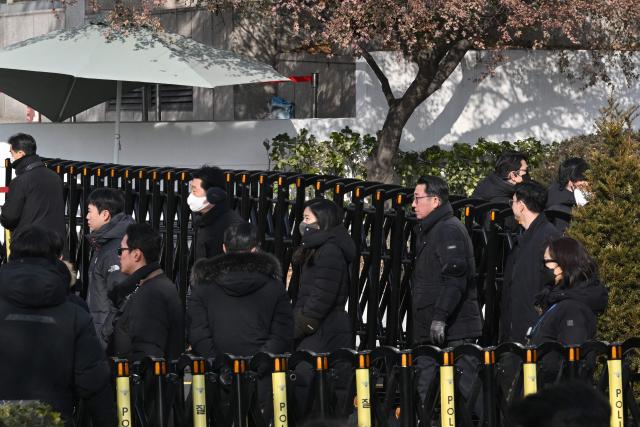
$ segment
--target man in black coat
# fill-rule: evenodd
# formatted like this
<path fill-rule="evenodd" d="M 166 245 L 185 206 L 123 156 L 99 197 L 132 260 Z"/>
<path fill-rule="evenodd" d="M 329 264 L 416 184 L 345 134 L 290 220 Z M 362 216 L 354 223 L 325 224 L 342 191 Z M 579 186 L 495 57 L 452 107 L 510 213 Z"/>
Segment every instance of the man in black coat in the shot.
<path fill-rule="evenodd" d="M 165 275 L 159 264 L 161 249 L 161 238 L 147 223 L 129 225 L 118 249 L 122 273 L 129 276 L 126 281 L 117 285 L 119 287 L 136 286 L 135 290 L 127 297 L 115 326 L 114 337 L 114 354 L 135 361 L 141 360 L 146 356 L 162 357 L 168 360 L 176 360 L 184 350 L 184 323 L 182 306 L 176 285 Z"/>
<path fill-rule="evenodd" d="M 65 211 L 62 180 L 56 173 L 46 167 L 36 152 L 37 147 L 34 138 L 30 135 L 20 133 L 9 137 L 10 151 L 13 160 L 12 164 L 17 176 L 9 183 L 9 189 L 0 217 L 0 222 L 4 228 L 12 231 L 12 239 L 18 238 L 21 232 L 29 226 L 34 225 L 53 231 L 58 234 L 66 241 Z M 68 256 L 66 244 L 64 254 Z"/>
<path fill-rule="evenodd" d="M 223 253 L 222 247 L 224 232 L 230 225 L 245 222 L 234 210 L 230 209 L 225 188 L 224 173 L 217 167 L 204 166 L 192 173 L 193 178 L 190 184 L 191 193 L 187 201 L 192 212 L 194 212 L 193 223 L 195 234 L 195 260 L 214 257 Z"/>
<path fill-rule="evenodd" d="M 425 176 L 418 179 L 414 192 L 413 206 L 418 222 L 415 228 L 416 240 L 414 270 L 412 278 L 412 302 L 414 329 L 413 345 L 430 344 L 442 347 L 454 347 L 466 343 L 474 343 L 482 332 L 482 320 L 477 297 L 473 248 L 469 235 L 459 219 L 454 217 L 452 208 L 448 200 L 448 184 L 440 178 L 433 176 Z M 417 385 L 423 399 L 435 376 L 436 366 L 432 359 L 419 357 L 416 363 L 423 368 Z M 461 381 L 462 394 L 468 395 L 474 374 L 477 370 L 477 364 L 470 359 L 461 359 L 465 374 Z"/>
<path fill-rule="evenodd" d="M 552 281 L 554 277 L 544 265 L 543 255 L 547 245 L 551 240 L 560 237 L 560 233 L 546 218 L 543 212 L 547 196 L 546 188 L 535 182 L 525 182 L 514 187 L 514 192 L 511 203 L 515 219 L 525 229 L 524 233 L 517 238 L 515 245 L 507 259 L 504 274 L 504 280 L 501 294 L 500 323 L 500 342 L 512 341 L 524 343 L 527 329 L 536 323 L 538 315 L 534 307 L 536 295 L 542 291 L 544 285 Z"/>
<path fill-rule="evenodd" d="M 222 366 L 222 355 L 227 353 L 239 356 L 252 356 L 259 352 L 278 354 L 293 351 L 293 311 L 283 282 L 281 265 L 274 256 L 258 250 L 258 239 L 256 230 L 251 224 L 241 223 L 230 226 L 224 234 L 224 254 L 210 259 L 201 259 L 194 266 L 192 274 L 192 291 L 188 298 L 188 319 L 189 341 L 195 354 L 208 358 L 217 358 L 216 365 Z M 258 400 L 267 420 L 271 412 L 272 400 L 270 379 L 268 366 L 258 367 Z M 221 375 L 229 376 L 228 367 L 222 367 Z"/>
<path fill-rule="evenodd" d="M 115 284 L 124 281 L 125 277 L 120 270 L 120 262 L 117 250 L 128 226 L 134 222 L 132 218 L 124 213 L 124 196 L 121 190 L 107 188 L 100 188 L 91 192 L 87 200 L 88 210 L 86 217 L 90 233 L 87 237 L 92 250 L 89 266 L 87 302 L 96 328 L 97 334 L 104 348 L 107 349 L 108 341 L 113 333 L 113 319 L 117 311 L 118 301 L 113 301 L 109 296 L 113 292 Z"/>
<path fill-rule="evenodd" d="M 240 356 L 251 356 L 262 351 L 278 354 L 293 351 L 293 319 L 292 308 L 282 278 L 281 265 L 275 257 L 257 249 L 258 241 L 255 228 L 248 223 L 234 224 L 225 232 L 224 254 L 211 259 L 200 259 L 194 266 L 192 276 L 192 292 L 188 299 L 189 341 L 195 354 L 209 358 L 228 353 Z"/>
<path fill-rule="evenodd" d="M 52 232 L 38 227 L 25 229 L 11 244 L 11 260 L 0 269 L 0 400 L 41 400 L 51 405 L 68 422 L 71 418 L 76 398 L 87 399 L 94 426 L 115 426 L 115 408 L 110 382 L 110 369 L 95 332 L 89 313 L 67 299 L 70 277 L 68 269 L 57 257 L 50 245 Z"/>
<path fill-rule="evenodd" d="M 483 199 L 488 201 L 508 203 L 513 193 L 513 187 L 517 184 L 528 178 L 528 168 L 526 156 L 518 152 L 505 152 L 499 158 L 496 164 L 494 172 L 483 179 L 477 186 L 472 195 L 473 198 Z"/>

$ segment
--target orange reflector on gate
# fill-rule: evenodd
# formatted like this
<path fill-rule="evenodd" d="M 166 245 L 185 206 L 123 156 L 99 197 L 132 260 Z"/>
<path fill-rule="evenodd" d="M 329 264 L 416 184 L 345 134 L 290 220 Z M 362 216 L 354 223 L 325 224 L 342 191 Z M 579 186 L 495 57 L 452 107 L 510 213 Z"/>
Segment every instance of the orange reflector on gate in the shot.
<path fill-rule="evenodd" d="M 261 184 L 261 186 L 264 182 L 264 175 L 260 175 L 259 178 L 259 184 Z"/>
<path fill-rule="evenodd" d="M 406 354 L 406 353 L 401 355 L 401 366 L 404 367 L 408 367 L 412 366 L 412 355 L 410 354 Z"/>
<path fill-rule="evenodd" d="M 278 185 L 281 186 L 283 185 L 283 179 L 284 178 L 280 177 L 278 179 Z"/>
<path fill-rule="evenodd" d="M 154 364 L 154 373 L 157 377 L 158 376 L 162 374 L 161 363 L 162 362 L 156 361 Z"/>
<path fill-rule="evenodd" d="M 398 196 L 397 194 L 397 198 L 396 200 L 398 205 L 401 205 L 403 200 L 403 197 L 400 193 Z"/>
<path fill-rule="evenodd" d="M 360 188 L 358 188 L 360 187 L 356 188 L 355 193 L 355 197 L 358 198 L 360 197 Z"/>
<path fill-rule="evenodd" d="M 335 189 L 335 193 L 338 194 L 340 193 L 341 189 L 340 184 L 336 184 Z"/>
<path fill-rule="evenodd" d="M 125 178 L 128 178 L 129 176 L 129 170 L 125 170 Z"/>
<path fill-rule="evenodd" d="M 535 349 L 528 349 L 526 352 L 526 363 L 536 363 L 537 361 L 537 350 Z"/>
<path fill-rule="evenodd" d="M 139 175 L 138 173 L 140 179 L 142 179 L 144 175 L 144 171 L 140 170 L 142 171 L 139 171 Z"/>
<path fill-rule="evenodd" d="M 115 169 L 111 169 L 110 173 L 112 178 L 113 177 L 115 176 Z"/>
<path fill-rule="evenodd" d="M 320 181 L 316 181 L 316 190 L 320 191 L 321 189 L 321 183 Z"/>
<path fill-rule="evenodd" d="M 152 175 L 152 180 L 156 181 L 155 180 L 157 179 L 157 173 L 155 170 Z"/>
<path fill-rule="evenodd" d="M 99 167 L 96 171 L 97 176 L 100 177 L 101 175 L 101 170 Z"/>
<path fill-rule="evenodd" d="M 301 185 L 301 178 L 298 178 L 296 181 L 296 186 L 299 188 Z"/>
<path fill-rule="evenodd" d="M 56 168 L 56 172 L 59 173 L 60 173 L 61 167 L 60 169 L 60 165 L 57 165 Z"/>
<path fill-rule="evenodd" d="M 85 168 L 87 167 L 83 168 L 83 175 L 86 176 L 87 174 L 87 168 Z"/>
<path fill-rule="evenodd" d="M 243 173 L 241 180 L 242 178 L 242 184 L 246 184 L 247 176 L 244 174 Z"/>
<path fill-rule="evenodd" d="M 496 217 L 496 213 L 495 211 L 491 211 L 491 213 L 490 218 L 492 222 L 495 221 Z"/>
<path fill-rule="evenodd" d="M 166 174 L 166 178 L 167 180 L 171 180 L 171 176 L 172 176 L 171 172 L 167 172 Z"/>
<path fill-rule="evenodd" d="M 376 191 L 376 201 L 380 201 L 381 199 L 381 193 L 380 191 Z"/>
<path fill-rule="evenodd" d="M 465 216 L 468 217 L 470 216 L 470 208 L 468 205 L 465 209 Z"/>

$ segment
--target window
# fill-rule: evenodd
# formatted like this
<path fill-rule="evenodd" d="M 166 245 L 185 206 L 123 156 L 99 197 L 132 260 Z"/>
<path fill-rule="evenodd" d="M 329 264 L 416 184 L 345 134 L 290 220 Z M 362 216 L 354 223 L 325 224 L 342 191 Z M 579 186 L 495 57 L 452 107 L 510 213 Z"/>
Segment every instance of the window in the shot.
<path fill-rule="evenodd" d="M 160 105 L 162 111 L 193 111 L 193 87 L 170 85 L 160 85 Z M 123 111 L 142 111 L 142 88 L 138 88 L 122 95 L 122 100 L 121 107 Z M 156 85 L 147 85 L 148 103 L 148 108 L 151 113 L 155 110 L 156 92 Z M 108 100 L 107 111 L 115 111 L 116 107 L 116 99 Z"/>

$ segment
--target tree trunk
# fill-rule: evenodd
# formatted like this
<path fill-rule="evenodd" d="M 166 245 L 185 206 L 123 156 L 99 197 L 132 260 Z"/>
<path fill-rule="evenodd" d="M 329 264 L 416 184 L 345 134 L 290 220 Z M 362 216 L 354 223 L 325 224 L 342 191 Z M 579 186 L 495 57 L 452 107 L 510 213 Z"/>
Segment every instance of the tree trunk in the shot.
<path fill-rule="evenodd" d="M 378 143 L 377 150 L 369 161 L 367 167 L 367 180 L 387 183 L 397 183 L 399 179 L 394 170 L 394 163 L 398 151 L 403 129 L 409 119 L 417 107 L 442 86 L 442 85 L 455 69 L 471 46 L 471 42 L 463 39 L 441 49 L 431 52 L 418 62 L 418 72 L 414 80 L 401 98 L 394 100 L 388 81 L 371 56 L 367 54 L 364 55 L 382 85 L 389 107 L 383 126 L 378 135 Z"/>

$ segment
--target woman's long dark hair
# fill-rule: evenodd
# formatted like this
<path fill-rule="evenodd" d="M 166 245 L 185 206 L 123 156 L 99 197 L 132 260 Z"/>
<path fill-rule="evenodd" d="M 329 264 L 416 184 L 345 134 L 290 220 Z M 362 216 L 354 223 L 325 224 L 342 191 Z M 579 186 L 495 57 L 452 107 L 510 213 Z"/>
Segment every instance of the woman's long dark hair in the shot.
<path fill-rule="evenodd" d="M 551 242 L 548 247 L 551 258 L 562 268 L 563 286 L 571 287 L 580 282 L 588 281 L 597 277 L 598 273 L 596 264 L 587 252 L 583 244 L 577 240 L 569 237 L 562 237 Z"/>
<path fill-rule="evenodd" d="M 305 203 L 304 208 L 309 208 L 316 218 L 320 231 L 324 231 L 332 229 L 341 223 L 339 207 L 333 202 L 329 200 L 320 198 L 316 198 L 308 201 Z M 316 248 L 305 248 L 301 245 L 294 251 L 293 258 L 294 263 L 301 265 L 313 263 L 313 257 L 316 251 Z"/>

